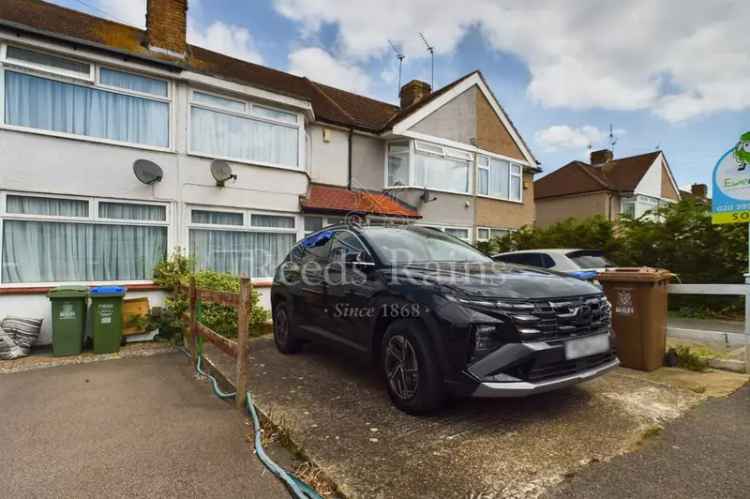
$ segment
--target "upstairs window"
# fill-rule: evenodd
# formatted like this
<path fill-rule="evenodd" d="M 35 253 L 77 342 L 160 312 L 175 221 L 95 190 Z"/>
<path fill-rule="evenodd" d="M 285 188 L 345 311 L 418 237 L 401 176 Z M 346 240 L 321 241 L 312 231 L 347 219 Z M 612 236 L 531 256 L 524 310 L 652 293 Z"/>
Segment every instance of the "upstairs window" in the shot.
<path fill-rule="evenodd" d="M 4 58 L 0 62 L 0 69 L 5 83 L 0 92 L 4 107 L 2 124 L 30 131 L 35 130 L 67 136 L 77 136 L 148 147 L 168 148 L 170 144 L 170 108 L 169 85 L 166 80 L 138 75 L 67 58 L 34 50 L 7 45 Z"/>
<path fill-rule="evenodd" d="M 464 151 L 426 142 L 416 141 L 411 145 L 407 142 L 398 142 L 389 144 L 388 148 L 387 169 L 387 187 L 411 187 L 426 188 L 444 191 L 463 193 L 469 192 L 471 166 L 474 154 Z"/>
<path fill-rule="evenodd" d="M 521 166 L 498 158 L 483 156 L 479 156 L 477 163 L 478 178 L 477 181 L 477 193 L 481 195 L 507 200 L 518 201 L 522 201 L 522 171 Z"/>
<path fill-rule="evenodd" d="M 299 154 L 301 133 L 298 114 L 239 100 L 197 91 L 193 91 L 190 113 L 190 152 L 215 158 L 247 162 L 270 166 L 280 166 L 294 168 L 300 168 Z"/>

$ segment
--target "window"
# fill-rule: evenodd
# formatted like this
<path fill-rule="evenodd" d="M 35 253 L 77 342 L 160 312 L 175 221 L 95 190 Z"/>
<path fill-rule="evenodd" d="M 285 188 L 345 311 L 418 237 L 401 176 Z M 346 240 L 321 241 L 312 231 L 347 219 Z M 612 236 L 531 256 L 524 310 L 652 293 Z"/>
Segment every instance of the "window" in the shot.
<path fill-rule="evenodd" d="M 248 212 L 235 212 L 215 211 L 195 208 L 191 210 L 189 233 L 189 242 L 190 254 L 196 261 L 199 268 L 239 275 L 243 273 L 254 278 L 269 278 L 273 276 L 276 267 L 285 258 L 297 239 L 296 219 L 294 215 L 286 214 L 272 214 Z"/>
<path fill-rule="evenodd" d="M 93 199 L 77 199 L 9 194 L 5 195 L 5 210 L 2 214 L 2 273 L 0 279 L 3 284 L 104 281 L 147 281 L 152 279 L 153 269 L 167 255 L 168 233 L 166 205 L 100 201 Z"/>
<path fill-rule="evenodd" d="M 84 63 L 78 61 L 33 50 L 12 46 L 7 46 L 6 53 L 6 61 L 19 66 L 35 69 L 46 70 L 64 75 L 83 79 L 87 80 L 91 80 L 92 68 L 90 64 Z"/>
<path fill-rule="evenodd" d="M 405 186 L 409 185 L 409 143 L 393 143 L 388 145 L 388 173 L 387 186 Z"/>
<path fill-rule="evenodd" d="M 664 206 L 670 203 L 671 201 L 664 199 L 640 194 L 631 197 L 623 198 L 621 202 L 621 214 L 634 218 L 638 218 L 647 215 L 647 218 L 652 219 L 657 219 L 657 215 L 649 213 L 648 212 Z"/>
<path fill-rule="evenodd" d="M 455 228 L 444 228 L 444 232 L 460 239 L 469 240 L 469 229 Z"/>
<path fill-rule="evenodd" d="M 344 222 L 344 218 L 338 217 L 326 217 L 311 215 L 306 215 L 304 218 L 304 232 L 305 236 L 329 226 L 340 224 Z"/>
<path fill-rule="evenodd" d="M 477 229 L 477 241 L 486 241 L 497 238 L 503 238 L 511 232 L 509 229 L 498 229 L 485 227 L 481 227 Z"/>
<path fill-rule="evenodd" d="M 409 186 L 455 192 L 469 193 L 470 166 L 474 156 L 471 153 L 434 144 L 418 141 L 414 141 L 412 150 L 409 142 L 396 142 L 388 145 L 386 182 L 388 187 L 402 187 Z"/>
<path fill-rule="evenodd" d="M 420 142 L 415 142 L 415 165 L 414 182 L 416 186 L 448 191 L 469 192 L 469 178 L 470 162 L 473 157 L 470 153 L 462 151 Z"/>
<path fill-rule="evenodd" d="M 190 115 L 190 152 L 217 158 L 296 168 L 300 167 L 299 148 L 301 132 L 297 114 L 251 103 L 208 94 L 203 92 L 193 91 Z"/>
<path fill-rule="evenodd" d="M 514 164 L 507 161 L 492 157 L 483 156 L 479 156 L 478 163 L 478 171 L 477 194 L 508 200 L 517 201 L 522 201 L 522 170 L 520 165 Z"/>
<path fill-rule="evenodd" d="M 99 68 L 97 79 L 95 65 L 33 50 L 7 45 L 5 59 L 1 61 L 0 72 L 5 82 L 1 90 L 4 112 L 0 119 L 4 125 L 28 129 L 150 147 L 168 148 L 170 144 L 169 133 L 170 110 L 169 85 L 166 80 L 137 75 L 103 67 Z"/>

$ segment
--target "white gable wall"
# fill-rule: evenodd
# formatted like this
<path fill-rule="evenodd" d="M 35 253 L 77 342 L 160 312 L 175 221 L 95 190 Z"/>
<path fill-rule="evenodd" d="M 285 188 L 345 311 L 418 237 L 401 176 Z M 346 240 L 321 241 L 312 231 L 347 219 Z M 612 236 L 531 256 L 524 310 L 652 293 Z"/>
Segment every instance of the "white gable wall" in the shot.
<path fill-rule="evenodd" d="M 658 198 L 662 198 L 662 155 L 659 155 L 654 162 L 649 168 L 635 189 L 635 193 Z"/>

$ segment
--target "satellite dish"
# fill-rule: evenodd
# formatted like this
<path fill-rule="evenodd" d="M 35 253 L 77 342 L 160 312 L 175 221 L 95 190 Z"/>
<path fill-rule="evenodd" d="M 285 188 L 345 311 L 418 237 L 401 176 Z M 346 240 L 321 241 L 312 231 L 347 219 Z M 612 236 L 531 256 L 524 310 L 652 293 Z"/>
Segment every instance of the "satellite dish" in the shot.
<path fill-rule="evenodd" d="M 237 179 L 237 175 L 232 173 L 232 169 L 230 165 L 225 161 L 221 160 L 214 160 L 211 164 L 210 169 L 212 175 L 216 181 L 217 186 L 222 187 L 224 186 L 225 182 L 231 179 Z"/>
<path fill-rule="evenodd" d="M 133 169 L 135 175 L 139 181 L 147 185 L 151 185 L 162 180 L 163 176 L 163 171 L 157 164 L 151 161 L 143 159 L 139 159 L 134 162 Z"/>

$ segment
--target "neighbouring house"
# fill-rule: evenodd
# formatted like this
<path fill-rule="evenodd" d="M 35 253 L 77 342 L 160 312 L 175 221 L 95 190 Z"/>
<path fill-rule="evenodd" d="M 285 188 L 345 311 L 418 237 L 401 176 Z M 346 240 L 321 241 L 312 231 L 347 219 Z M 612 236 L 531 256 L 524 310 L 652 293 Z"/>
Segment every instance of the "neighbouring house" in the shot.
<path fill-rule="evenodd" d="M 534 182 L 537 226 L 544 227 L 571 218 L 584 218 L 600 215 L 614 222 L 623 214 L 638 218 L 648 211 L 666 203 L 680 201 L 681 195 L 663 151 L 658 151 L 614 160 L 612 150 L 592 151 L 589 163 L 573 161 Z"/>
<path fill-rule="evenodd" d="M 435 227 L 472 242 L 534 223 L 533 175 L 540 171 L 535 159 L 478 70 L 434 91 L 425 82 L 411 81 L 401 89 L 399 106 L 375 100 L 188 44 L 186 40 L 188 0 L 148 0 L 145 31 L 37 0 L 0 0 L 0 232 L 0 316 L 12 313 L 48 318 L 47 289 L 62 284 L 125 283 L 133 296 L 149 296 L 157 305 L 164 297 L 151 281 L 153 267 L 179 246 L 205 268 L 251 276 L 268 306 L 268 287 L 275 268 L 295 242 L 308 233 L 355 213 L 361 218 L 423 224 Z M 133 167 L 144 160 L 160 168 L 161 178 L 137 179 Z M 211 171 L 222 160 L 235 176 L 217 181 Z M 49 341 L 49 321 L 45 321 L 42 342 Z"/>
<path fill-rule="evenodd" d="M 708 188 L 706 184 L 696 184 L 698 183 L 690 185 L 690 191 L 680 189 L 680 194 L 682 199 L 692 198 L 706 205 L 710 206 L 711 202 L 711 199 L 708 195 Z"/>

